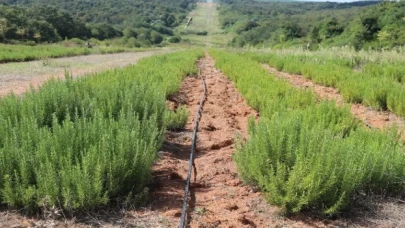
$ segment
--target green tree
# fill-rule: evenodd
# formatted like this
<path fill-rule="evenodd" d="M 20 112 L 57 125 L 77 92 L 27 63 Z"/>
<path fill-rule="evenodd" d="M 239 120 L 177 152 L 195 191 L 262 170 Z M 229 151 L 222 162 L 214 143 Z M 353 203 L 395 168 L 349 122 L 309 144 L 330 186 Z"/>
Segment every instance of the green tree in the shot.
<path fill-rule="evenodd" d="M 248 31 L 254 28 L 259 26 L 259 24 L 253 21 L 250 21 L 243 24 L 243 25 L 238 28 L 236 32 L 239 34 L 245 31 Z"/>
<path fill-rule="evenodd" d="M 32 39 L 36 39 L 39 41 L 43 40 L 52 42 L 56 42 L 61 40 L 61 38 L 58 34 L 56 30 L 51 24 L 44 20 L 35 20 L 29 23 L 29 37 Z"/>
<path fill-rule="evenodd" d="M 163 40 L 163 36 L 159 33 L 155 31 L 152 31 L 151 34 L 151 40 L 149 40 L 153 43 L 151 44 L 160 44 Z"/>
<path fill-rule="evenodd" d="M 282 26 L 283 30 L 283 34 L 284 34 L 286 39 L 288 40 L 296 38 L 298 38 L 302 37 L 302 30 L 300 26 L 296 23 L 292 22 L 288 22 L 290 23 L 287 23 Z"/>
<path fill-rule="evenodd" d="M 311 31 L 310 34 L 310 42 L 313 43 L 319 43 L 321 40 L 320 36 L 319 31 L 320 30 L 318 26 L 314 26 Z"/>
<path fill-rule="evenodd" d="M 123 35 L 128 38 L 134 37 L 132 38 L 137 38 L 137 34 L 138 35 L 134 29 L 129 27 L 125 28 L 123 31 Z"/>
<path fill-rule="evenodd" d="M 374 39 L 376 35 L 381 29 L 378 23 L 378 17 L 376 16 L 368 16 L 361 19 L 361 23 L 364 29 L 362 34 L 362 38 L 367 41 L 370 41 Z"/>
<path fill-rule="evenodd" d="M 325 23 L 322 27 L 321 32 L 321 36 L 323 39 L 327 39 L 332 37 L 340 35 L 343 31 L 344 30 L 343 26 L 339 25 L 338 20 L 334 17 L 333 17 Z"/>
<path fill-rule="evenodd" d="M 7 33 L 9 29 L 7 19 L 5 18 L 1 18 L 0 21 L 0 37 L 5 43 Z"/>

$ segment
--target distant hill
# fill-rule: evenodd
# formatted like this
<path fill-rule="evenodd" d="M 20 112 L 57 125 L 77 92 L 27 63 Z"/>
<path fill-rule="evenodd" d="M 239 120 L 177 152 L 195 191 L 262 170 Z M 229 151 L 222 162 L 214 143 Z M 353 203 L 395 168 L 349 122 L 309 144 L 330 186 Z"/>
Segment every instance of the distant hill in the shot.
<path fill-rule="evenodd" d="M 191 10 L 195 7 L 196 0 L 82 0 L 0 0 L 0 6 L 3 5 L 0 12 L 0 21 L 3 25 L 7 25 L 8 31 L 0 33 L 0 40 L 8 39 L 44 41 L 55 41 L 66 38 L 78 37 L 84 39 L 92 37 L 99 39 L 103 39 L 124 36 L 128 38 L 135 38 L 145 45 L 160 43 L 164 35 L 173 36 L 172 28 L 180 24 Z M 34 26 L 31 21 L 39 21 L 45 26 L 47 31 L 41 30 L 40 26 Z M 47 33 L 52 33 L 52 29 L 56 29 L 57 34 L 47 36 L 41 35 Z M 21 34 L 21 29 L 28 31 L 32 36 Z M 41 39 L 34 39 L 34 33 L 40 34 Z"/>
<path fill-rule="evenodd" d="M 357 49 L 366 48 L 389 48 L 405 45 L 405 2 L 391 2 L 363 1 L 346 3 L 320 2 L 261 2 L 253 0 L 221 0 L 220 17 L 221 26 L 229 31 L 233 31 L 237 34 L 229 45 L 236 46 L 260 46 L 283 47 L 300 45 L 311 48 L 316 48 L 320 45 L 325 46 L 334 46 L 351 45 Z"/>
<path fill-rule="evenodd" d="M 155 21 L 160 20 L 168 27 L 173 26 L 184 18 L 188 11 L 195 7 L 194 6 L 196 1 L 192 0 L 107 0 L 32 0 L 0 0 L 0 4 L 19 6 L 51 6 L 68 12 L 73 16 L 81 20 L 86 23 L 108 23 L 116 25 L 129 24 Z"/>

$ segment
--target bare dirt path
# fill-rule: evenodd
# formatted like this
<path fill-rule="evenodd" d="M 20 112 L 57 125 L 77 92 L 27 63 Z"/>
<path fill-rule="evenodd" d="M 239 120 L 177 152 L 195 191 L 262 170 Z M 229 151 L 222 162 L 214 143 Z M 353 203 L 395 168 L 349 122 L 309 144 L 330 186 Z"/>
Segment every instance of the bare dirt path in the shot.
<path fill-rule="evenodd" d="M 195 162 L 197 173 L 196 181 L 192 178 L 188 209 L 188 221 L 190 227 L 272 227 L 290 225 L 294 227 L 312 227 L 312 224 L 320 224 L 317 220 L 311 221 L 311 225 L 301 220 L 291 220 L 279 215 L 277 208 L 266 203 L 261 193 L 243 183 L 237 173 L 236 165 L 231 157 L 235 151 L 233 140 L 237 133 L 246 137 L 248 120 L 250 116 L 258 117 L 257 112 L 248 106 L 231 81 L 214 67 L 214 60 L 207 55 L 197 63 L 201 69 L 201 75 L 206 78 L 207 88 L 207 99 L 204 105 L 198 133 L 197 150 Z M 160 221 L 155 227 L 178 227 L 180 220 L 182 203 L 189 158 L 194 115 L 202 95 L 201 79 L 190 77 L 185 79 L 178 95 L 170 99 L 178 104 L 187 104 L 191 114 L 185 129 L 179 132 L 167 132 L 165 145 L 160 153 L 161 158 L 155 166 L 154 171 L 155 180 L 151 190 L 152 205 L 149 211 L 137 212 L 133 216 L 143 220 Z"/>
<path fill-rule="evenodd" d="M 405 120 L 391 112 L 387 111 L 381 111 L 375 110 L 371 108 L 361 104 L 350 104 L 351 108 L 351 113 L 356 117 L 372 127 L 379 129 L 386 128 L 395 125 L 403 129 L 405 126 Z M 338 90 L 338 89 L 332 87 L 328 87 L 313 83 L 310 79 L 306 79 L 301 75 L 296 75 L 278 71 L 278 70 L 269 66 L 270 65 L 263 64 L 262 66 L 270 72 L 278 77 L 286 80 L 292 84 L 297 87 L 302 87 L 311 89 L 322 99 L 331 100 L 335 100 L 337 104 L 341 105 L 346 104 Z M 405 140 L 405 135 L 403 137 Z"/>
<path fill-rule="evenodd" d="M 92 55 L 69 57 L 18 63 L 12 63 L 0 64 L 0 97 L 4 96 L 12 92 L 19 95 L 30 89 L 30 85 L 37 87 L 41 85 L 52 77 L 59 78 L 63 78 L 66 71 L 75 77 L 76 77 L 118 67 L 123 67 L 132 64 L 136 64 L 140 59 L 158 54 L 168 53 L 172 50 L 166 50 L 162 50 L 139 52 L 133 52 L 98 55 Z"/>
<path fill-rule="evenodd" d="M 266 212 L 270 209 L 259 194 L 243 184 L 238 176 L 235 164 L 231 158 L 234 152 L 233 139 L 238 132 L 246 137 L 248 116 L 257 116 L 256 112 L 248 106 L 231 81 L 214 68 L 214 61 L 211 57 L 207 56 L 197 63 L 201 68 L 201 75 L 206 78 L 207 88 L 207 99 L 204 105 L 198 133 L 197 150 L 195 162 L 197 173 L 196 181 L 192 183 L 189 202 L 188 219 L 190 227 L 266 227 L 271 219 Z M 177 97 L 177 102 L 187 104 L 191 114 L 186 127 L 182 132 L 168 133 L 166 143 L 161 154 L 161 158 L 155 167 L 156 187 L 152 192 L 152 198 L 156 200 L 151 209 L 167 219 L 169 227 L 175 227 L 179 224 L 191 143 L 191 134 L 193 126 L 194 116 L 201 98 L 203 89 L 199 78 L 190 77 L 185 79 Z"/>

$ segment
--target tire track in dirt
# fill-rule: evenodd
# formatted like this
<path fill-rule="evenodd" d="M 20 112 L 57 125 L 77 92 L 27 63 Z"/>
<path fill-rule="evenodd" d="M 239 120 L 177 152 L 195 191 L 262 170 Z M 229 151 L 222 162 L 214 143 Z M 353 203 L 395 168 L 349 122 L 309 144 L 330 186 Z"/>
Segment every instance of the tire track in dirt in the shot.
<path fill-rule="evenodd" d="M 366 124 L 374 128 L 381 129 L 388 128 L 392 126 L 398 126 L 401 130 L 405 128 L 405 120 L 391 112 L 387 111 L 381 111 L 375 110 L 362 104 L 350 104 L 351 113 Z M 278 70 L 266 64 L 261 65 L 271 73 L 278 77 L 283 79 L 294 85 L 295 87 L 312 89 L 321 99 L 330 100 L 334 100 L 339 105 L 349 104 L 344 101 L 342 96 L 336 88 L 324 86 L 314 83 L 310 80 L 305 78 L 301 75 L 296 75 L 278 71 Z M 403 134 L 403 138 L 405 141 L 405 134 Z"/>

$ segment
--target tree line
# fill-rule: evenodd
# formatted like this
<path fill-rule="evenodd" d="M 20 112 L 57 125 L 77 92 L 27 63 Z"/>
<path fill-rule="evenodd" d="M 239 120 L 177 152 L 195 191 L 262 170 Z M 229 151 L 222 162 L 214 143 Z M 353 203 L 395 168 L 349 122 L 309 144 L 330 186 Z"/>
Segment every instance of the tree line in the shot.
<path fill-rule="evenodd" d="M 132 1 L 126 0 L 122 1 L 102 0 L 104 1 L 81 0 L 66 1 L 58 0 L 0 0 L 0 42 L 57 42 L 64 39 L 78 38 L 83 39 L 95 38 L 101 40 L 119 37 L 125 37 L 127 42 L 130 37 L 132 42 L 137 42 L 141 45 L 159 44 L 165 36 L 174 36 L 172 29 L 177 26 L 186 18 L 189 11 L 195 7 L 195 0 L 182 0 L 178 1 L 172 0 L 142 0 Z"/>
<path fill-rule="evenodd" d="M 405 45 L 405 2 L 390 2 L 364 1 L 348 3 L 316 2 L 258 2 L 251 0 L 221 0 L 220 11 L 220 22 L 222 27 L 237 34 L 229 45 L 235 46 L 265 46 L 282 47 L 300 45 L 310 48 L 316 48 L 320 46 L 339 46 L 350 45 L 357 49 L 366 48 L 390 48 Z"/>

